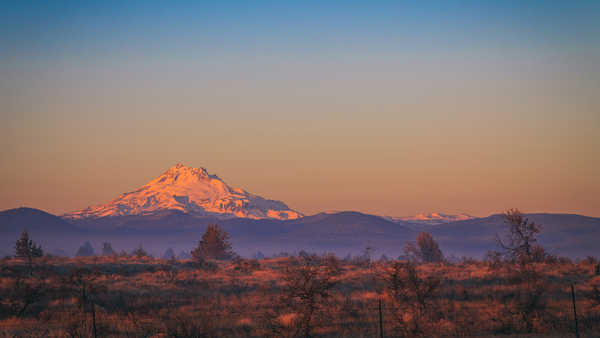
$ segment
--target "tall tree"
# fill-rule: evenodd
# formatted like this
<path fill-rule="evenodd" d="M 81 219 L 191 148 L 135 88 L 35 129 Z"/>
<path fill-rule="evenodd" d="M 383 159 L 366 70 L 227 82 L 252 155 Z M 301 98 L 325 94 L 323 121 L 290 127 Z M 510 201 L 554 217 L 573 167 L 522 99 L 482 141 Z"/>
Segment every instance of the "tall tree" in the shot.
<path fill-rule="evenodd" d="M 41 257 L 43 255 L 43 251 L 40 246 L 35 244 L 29 237 L 27 230 L 24 230 L 21 235 L 20 239 L 17 240 L 15 248 L 16 248 L 16 256 L 22 258 L 29 259 L 37 257 Z"/>
<path fill-rule="evenodd" d="M 497 241 L 500 247 L 505 251 L 505 255 L 514 260 L 520 260 L 522 261 L 531 259 L 534 251 L 538 251 L 542 248 L 533 244 L 537 242 L 536 236 L 541 230 L 541 225 L 533 222 L 528 219 L 523 217 L 522 213 L 517 209 L 510 209 L 504 213 L 504 220 L 508 227 L 508 232 L 504 240 L 497 236 Z"/>
<path fill-rule="evenodd" d="M 195 259 L 200 260 L 209 258 L 222 260 L 223 259 L 232 259 L 235 255 L 232 250 L 228 233 L 220 228 L 217 224 L 210 224 L 198 244 L 198 247 L 191 252 L 192 255 Z"/>
<path fill-rule="evenodd" d="M 17 240 L 15 245 L 16 257 L 22 258 L 27 260 L 29 267 L 29 271 L 32 275 L 32 262 L 33 258 L 39 257 L 43 256 L 43 251 L 40 246 L 35 244 L 29 237 L 27 230 L 24 230 L 19 239 Z"/>
<path fill-rule="evenodd" d="M 405 252 L 409 258 L 427 263 L 436 262 L 440 262 L 444 260 L 443 254 L 438 244 L 428 232 L 422 232 L 418 234 L 416 245 L 410 242 L 405 249 Z"/>

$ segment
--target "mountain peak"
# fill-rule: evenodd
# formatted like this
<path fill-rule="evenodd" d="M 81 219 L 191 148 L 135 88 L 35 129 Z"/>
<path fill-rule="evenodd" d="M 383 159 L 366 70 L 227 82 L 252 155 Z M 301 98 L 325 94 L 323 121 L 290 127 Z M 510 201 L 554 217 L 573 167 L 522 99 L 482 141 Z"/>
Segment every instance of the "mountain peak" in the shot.
<path fill-rule="evenodd" d="M 268 199 L 249 193 L 242 189 L 231 187 L 216 175 L 212 175 L 204 168 L 196 168 L 185 166 L 181 163 L 177 163 L 162 174 L 135 191 L 125 193 L 107 204 L 91 207 L 64 215 L 65 217 L 75 219 L 79 218 L 134 215 L 150 214 L 166 210 L 176 210 L 196 216 L 212 216 L 228 218 L 235 217 L 259 219 L 265 218 L 278 219 L 295 219 L 303 216 L 300 213 L 292 210 L 282 202 Z"/>
<path fill-rule="evenodd" d="M 390 219 L 397 221 L 403 221 L 415 223 L 428 224 L 433 225 L 465 220 L 471 219 L 474 217 L 465 213 L 455 214 L 448 214 L 437 212 L 430 212 L 426 213 L 419 213 L 413 216 L 405 217 L 391 217 Z"/>
<path fill-rule="evenodd" d="M 205 168 L 202 167 L 198 168 L 190 167 L 185 165 L 180 162 L 174 166 L 168 169 L 167 172 L 177 172 L 182 171 L 201 172 L 207 172 Z"/>
<path fill-rule="evenodd" d="M 206 169 L 202 167 L 198 168 L 190 167 L 184 165 L 180 163 L 170 168 L 161 175 L 151 182 L 158 181 L 162 182 L 167 181 L 172 184 L 176 184 L 181 183 L 186 184 L 186 181 L 204 179 L 211 178 L 220 179 L 215 175 L 210 175 Z"/>

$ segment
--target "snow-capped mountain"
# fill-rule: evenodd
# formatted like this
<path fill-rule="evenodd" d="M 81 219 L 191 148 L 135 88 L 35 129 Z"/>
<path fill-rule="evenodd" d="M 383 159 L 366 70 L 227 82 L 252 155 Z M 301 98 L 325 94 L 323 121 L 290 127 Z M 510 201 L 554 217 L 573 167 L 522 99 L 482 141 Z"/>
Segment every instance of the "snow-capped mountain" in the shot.
<path fill-rule="evenodd" d="M 388 219 L 395 221 L 402 221 L 414 223 L 434 225 L 453 222 L 466 220 L 473 219 L 474 217 L 464 213 L 454 215 L 435 212 L 429 213 L 420 213 L 416 215 L 407 217 L 389 217 Z"/>
<path fill-rule="evenodd" d="M 105 217 L 110 216 L 141 215 L 150 214 L 166 210 L 176 210 L 196 216 L 214 216 L 224 218 L 236 217 L 258 219 L 278 219 L 283 220 L 301 218 L 302 214 L 291 209 L 283 202 L 266 199 L 260 196 L 252 194 L 242 189 L 229 187 L 219 176 L 209 174 L 204 168 L 193 168 L 178 164 L 158 177 L 133 192 L 124 193 L 109 203 L 88 208 L 63 215 L 63 217 L 72 219 Z"/>

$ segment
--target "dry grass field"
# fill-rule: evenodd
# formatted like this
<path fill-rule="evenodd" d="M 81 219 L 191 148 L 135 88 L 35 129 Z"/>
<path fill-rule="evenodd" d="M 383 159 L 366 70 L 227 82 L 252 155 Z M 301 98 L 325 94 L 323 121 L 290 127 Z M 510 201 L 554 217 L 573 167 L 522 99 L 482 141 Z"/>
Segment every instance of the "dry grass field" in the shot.
<path fill-rule="evenodd" d="M 596 261 L 592 258 L 576 262 L 562 259 L 536 263 L 520 264 L 466 260 L 455 263 L 410 264 L 398 261 L 341 260 L 331 256 L 304 255 L 260 260 L 239 259 L 227 261 L 164 260 L 147 257 L 36 258 L 32 263 L 16 258 L 0 260 L 0 337 L 91 337 L 235 337 L 262 336 L 283 337 L 306 336 L 380 337 L 380 324 L 385 337 L 480 336 L 575 336 L 575 327 L 570 284 L 575 285 L 578 326 L 582 337 L 600 337 L 600 277 Z M 378 316 L 381 300 L 381 324 Z"/>

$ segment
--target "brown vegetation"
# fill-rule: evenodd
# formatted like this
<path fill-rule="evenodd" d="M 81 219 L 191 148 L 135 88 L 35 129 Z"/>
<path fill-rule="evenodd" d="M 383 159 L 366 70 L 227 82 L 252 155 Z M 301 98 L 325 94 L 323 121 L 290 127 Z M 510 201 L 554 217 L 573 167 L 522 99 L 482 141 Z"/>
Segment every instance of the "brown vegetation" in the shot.
<path fill-rule="evenodd" d="M 560 337 L 574 334 L 576 329 L 584 336 L 600 336 L 600 267 L 596 258 L 590 257 L 578 262 L 549 255 L 534 244 L 540 228 L 523 219 L 515 209 L 506 214 L 509 233 L 508 240 L 499 241 L 504 252 L 490 252 L 484 262 L 471 259 L 446 261 L 436 241 L 428 233 L 420 233 L 415 244 L 407 248 L 408 259 L 372 261 L 370 247 L 362 256 L 340 260 L 332 254 L 320 255 L 306 253 L 259 260 L 234 257 L 226 233 L 216 226 L 210 226 L 190 260 L 158 259 L 148 256 L 141 246 L 131 255 L 117 255 L 108 243 L 104 244 L 103 256 L 69 258 L 41 257 L 26 254 L 25 248 L 33 248 L 28 238 L 17 246 L 18 257 L 0 260 L 0 336 L 137 337 L 249 337 L 382 337 L 423 337 L 519 335 L 526 336 L 552 335 Z"/>
<path fill-rule="evenodd" d="M 19 258 L 2 260 L 0 276 L 0 336 L 93 336 L 95 331 L 98 336 L 150 336 L 157 335 L 177 337 L 220 336 L 379 336 L 378 300 L 383 300 L 382 325 L 387 336 L 421 337 L 514 334 L 540 334 L 571 335 L 574 328 L 569 285 L 575 280 L 578 320 L 583 336 L 598 336 L 600 332 L 600 278 L 595 272 L 595 263 L 587 260 L 576 263 L 566 260 L 551 262 L 536 262 L 525 265 L 503 261 L 497 266 L 477 261 L 419 264 L 404 261 L 372 262 L 369 268 L 354 261 L 340 260 L 332 256 L 310 256 L 255 260 L 213 261 L 210 269 L 189 261 L 127 257 L 35 258 L 31 276 L 27 261 Z"/>

